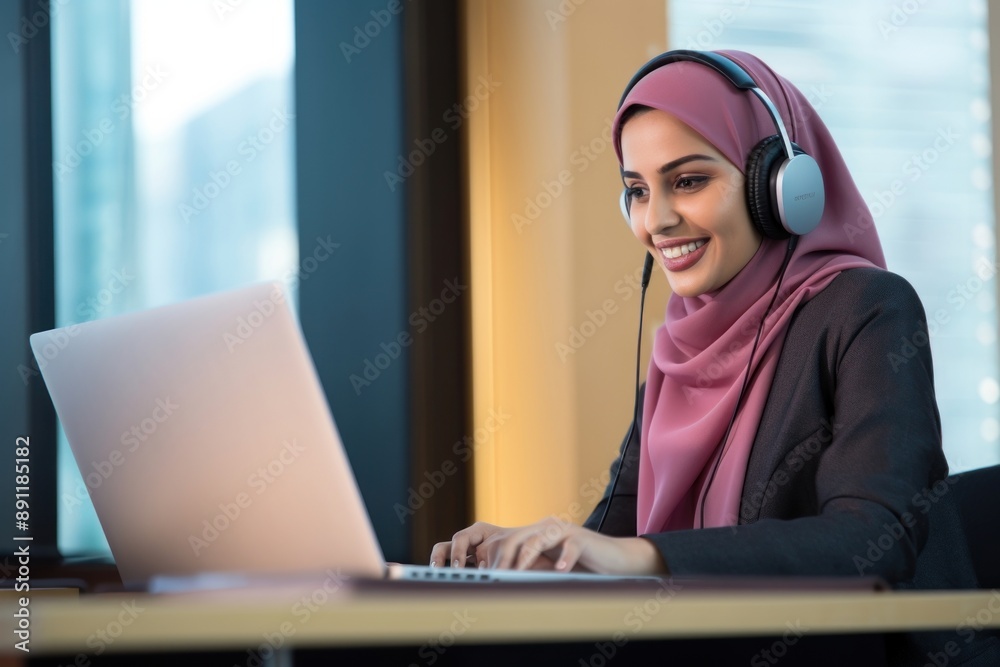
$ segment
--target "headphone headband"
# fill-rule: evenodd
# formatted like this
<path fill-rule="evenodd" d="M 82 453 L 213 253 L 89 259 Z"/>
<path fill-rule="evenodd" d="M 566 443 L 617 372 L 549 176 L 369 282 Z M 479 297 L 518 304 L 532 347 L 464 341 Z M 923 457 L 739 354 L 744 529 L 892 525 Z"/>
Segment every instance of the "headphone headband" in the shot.
<path fill-rule="evenodd" d="M 689 61 L 701 63 L 713 69 L 725 77 L 737 88 L 747 90 L 758 86 L 746 71 L 732 60 L 718 53 L 711 52 L 680 49 L 666 52 L 648 61 L 632 78 L 626 87 L 619 103 L 618 108 L 623 105 L 628 95 L 638 82 L 651 72 L 673 62 L 682 61 Z"/>
<path fill-rule="evenodd" d="M 670 63 L 684 61 L 700 63 L 719 73 L 738 89 L 751 91 L 761 101 L 779 133 L 786 154 L 790 160 L 795 155 L 790 136 L 776 107 L 770 99 L 746 71 L 737 63 L 724 55 L 713 52 L 681 49 L 664 53 L 647 62 L 631 79 L 621 97 L 618 108 L 622 107 L 633 88 L 648 74 Z"/>

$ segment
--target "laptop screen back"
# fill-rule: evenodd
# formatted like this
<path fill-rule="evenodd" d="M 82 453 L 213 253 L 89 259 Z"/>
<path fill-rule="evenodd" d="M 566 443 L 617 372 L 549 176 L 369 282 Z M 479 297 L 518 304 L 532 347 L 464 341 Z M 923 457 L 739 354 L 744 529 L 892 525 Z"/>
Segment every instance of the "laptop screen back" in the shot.
<path fill-rule="evenodd" d="M 209 571 L 287 573 L 339 567 L 342 572 L 374 577 L 384 576 L 384 560 L 302 335 L 280 283 L 257 285 L 141 312 L 34 334 L 30 343 L 124 581 L 144 581 L 154 575 L 186 575 Z"/>

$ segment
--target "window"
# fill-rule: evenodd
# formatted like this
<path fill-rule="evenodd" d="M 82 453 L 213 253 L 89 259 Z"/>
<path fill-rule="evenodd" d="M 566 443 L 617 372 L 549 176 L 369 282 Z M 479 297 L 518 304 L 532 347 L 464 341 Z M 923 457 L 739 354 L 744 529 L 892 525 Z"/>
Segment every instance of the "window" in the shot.
<path fill-rule="evenodd" d="M 252 1 L 222 0 L 89 0 L 85 3 L 65 3 L 53 16 L 53 163 L 55 190 L 56 319 L 62 326 L 160 305 L 261 280 L 293 278 L 298 254 L 294 207 L 293 0 Z M 61 434 L 58 460 L 59 544 L 62 553 L 97 552 L 108 549 L 85 489 L 102 483 L 102 473 L 96 466 L 82 477 Z"/>
<path fill-rule="evenodd" d="M 937 395 L 942 420 L 945 451 L 953 473 L 1000 463 L 1000 423 L 997 418 L 998 386 L 995 229 L 993 208 L 988 56 L 987 4 L 984 0 L 956 3 L 842 1 L 834 3 L 811 0 L 796 2 L 733 0 L 675 0 L 667 4 L 670 48 L 741 49 L 758 55 L 797 85 L 810 99 L 830 129 L 875 219 L 889 269 L 904 276 L 918 291 L 928 317 Z M 899 341 L 901 354 L 921 340 Z"/>

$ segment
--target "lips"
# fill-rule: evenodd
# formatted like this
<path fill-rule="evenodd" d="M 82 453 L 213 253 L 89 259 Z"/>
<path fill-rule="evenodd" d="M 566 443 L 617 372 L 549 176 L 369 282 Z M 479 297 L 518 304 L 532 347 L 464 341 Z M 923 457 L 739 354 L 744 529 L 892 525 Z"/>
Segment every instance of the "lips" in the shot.
<path fill-rule="evenodd" d="M 678 258 L 682 256 L 694 251 L 706 243 L 708 239 L 697 239 L 697 240 L 684 243 L 666 245 L 661 247 L 664 256 L 668 258 Z"/>
<path fill-rule="evenodd" d="M 687 249 L 691 248 L 691 243 L 660 248 L 660 254 L 664 265 L 667 270 L 675 272 L 686 270 L 698 262 L 705 254 L 709 242 L 706 238 L 705 240 L 699 240 L 694 244 L 701 243 L 700 247 L 676 257 L 671 257 L 667 254 L 677 254 L 678 248 Z"/>

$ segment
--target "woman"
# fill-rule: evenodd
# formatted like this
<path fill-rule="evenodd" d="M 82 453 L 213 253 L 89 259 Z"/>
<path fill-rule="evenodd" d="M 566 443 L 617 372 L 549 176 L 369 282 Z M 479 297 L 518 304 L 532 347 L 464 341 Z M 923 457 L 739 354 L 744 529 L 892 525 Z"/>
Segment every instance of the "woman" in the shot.
<path fill-rule="evenodd" d="M 431 564 L 526 568 L 578 569 L 614 574 L 878 575 L 898 587 L 975 587 L 975 581 L 950 495 L 928 504 L 926 495 L 947 476 L 928 345 L 925 316 L 917 295 L 904 279 L 888 271 L 871 216 L 829 132 L 801 92 L 750 54 L 726 51 L 776 106 L 794 143 L 817 161 L 824 178 L 826 204 L 819 225 L 792 243 L 764 236 L 751 219 L 756 192 L 747 200 L 747 165 L 760 141 L 775 134 L 775 123 L 758 99 L 703 63 L 679 61 L 653 69 L 630 88 L 614 120 L 615 147 L 622 167 L 632 231 L 664 272 L 672 290 L 663 326 L 657 331 L 642 404 L 640 437 L 611 468 L 622 475 L 612 501 L 609 491 L 582 528 L 549 519 L 527 527 L 502 528 L 479 522 L 432 549 Z M 594 530 L 608 510 L 602 532 Z"/>

